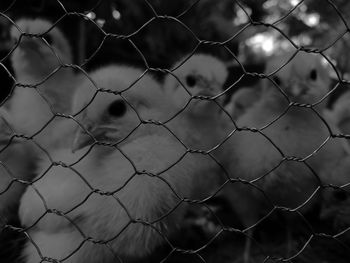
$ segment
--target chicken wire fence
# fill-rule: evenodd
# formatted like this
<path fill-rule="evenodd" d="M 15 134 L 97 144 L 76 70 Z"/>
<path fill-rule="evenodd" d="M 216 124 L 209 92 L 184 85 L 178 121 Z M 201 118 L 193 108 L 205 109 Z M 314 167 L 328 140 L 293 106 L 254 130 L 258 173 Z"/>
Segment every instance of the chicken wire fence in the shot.
<path fill-rule="evenodd" d="M 350 30 L 345 17 L 335 2 L 328 0 L 321 3 L 330 6 L 341 20 L 345 29 L 328 45 L 322 48 L 311 48 L 300 45 L 290 37 L 277 25 L 287 18 L 306 1 L 300 1 L 283 16 L 270 23 L 254 20 L 246 9 L 243 1 L 232 1 L 245 15 L 248 21 L 242 28 L 225 41 L 212 41 L 199 38 L 181 19 L 188 14 L 202 1 L 194 1 L 177 16 L 161 15 L 148 0 L 144 1 L 152 13 L 152 17 L 131 34 L 123 35 L 106 32 L 101 24 L 97 22 L 86 12 L 68 11 L 62 1 L 56 0 L 64 14 L 44 33 L 36 34 L 25 32 L 6 12 L 11 9 L 12 4 L 0 14 L 5 19 L 20 32 L 19 39 L 6 56 L 1 59 L 0 64 L 14 82 L 11 93 L 1 104 L 2 109 L 9 102 L 17 89 L 26 89 L 37 93 L 50 109 L 53 116 L 33 134 L 19 133 L 9 119 L 2 116 L 3 127 L 10 130 L 11 134 L 2 147 L 1 153 L 6 154 L 17 141 L 30 141 L 49 161 L 49 165 L 38 175 L 29 180 L 19 178 L 5 160 L 0 163 L 6 174 L 12 178 L 2 191 L 0 197 L 17 185 L 22 185 L 34 192 L 43 210 L 41 214 L 26 225 L 11 222 L 11 213 L 2 215 L 2 236 L 8 239 L 1 248 L 4 262 L 9 254 L 20 254 L 24 246 L 31 247 L 31 251 L 40 262 L 81 262 L 75 256 L 79 251 L 96 253 L 100 258 L 88 258 L 89 262 L 127 262 L 134 252 L 127 253 L 144 235 L 148 235 L 147 229 L 151 229 L 150 236 L 140 260 L 145 261 L 150 254 L 160 253 L 149 260 L 163 262 L 210 262 L 217 260 L 224 262 L 238 261 L 247 249 L 247 243 L 252 242 L 250 256 L 254 262 L 308 262 L 324 256 L 324 245 L 328 247 L 334 259 L 338 262 L 348 262 L 350 249 L 346 238 L 349 226 L 344 227 L 336 232 L 331 225 L 316 218 L 305 216 L 302 210 L 326 189 L 340 190 L 348 186 L 325 183 L 309 163 L 309 159 L 321 152 L 326 145 L 335 140 L 346 140 L 350 135 L 334 131 L 326 118 L 317 110 L 317 106 L 328 99 L 342 85 L 348 85 L 349 81 L 338 71 L 335 63 L 326 55 L 326 51 L 347 35 Z M 240 126 L 220 100 L 228 96 L 245 76 L 251 76 L 266 80 L 288 100 L 286 109 L 262 127 Z M 319 100 L 312 104 L 295 102 L 289 99 L 274 76 L 293 60 L 296 55 L 309 53 L 316 54 L 326 60 L 336 75 L 336 84 Z M 226 50 L 232 59 L 243 72 L 236 81 L 226 84 L 216 96 L 193 95 L 190 88 L 174 72 L 188 61 L 195 55 L 200 46 L 209 46 Z M 262 27 L 273 30 L 279 34 L 295 48 L 289 59 L 283 63 L 271 73 L 249 72 L 237 56 L 227 45 L 245 31 L 255 27 Z M 108 87 L 100 87 L 85 68 L 102 47 L 105 41 L 112 38 L 129 42 L 143 62 L 145 70 L 125 89 L 116 91 Z M 178 111 L 166 120 L 148 119 L 143 118 L 125 94 L 145 77 L 159 72 L 166 76 L 172 75 L 188 95 L 188 100 Z M 175 22 L 195 40 L 196 45 L 178 65 L 169 69 L 150 66 L 146 57 L 132 38 L 156 21 Z M 250 133 L 259 134 L 266 139 L 280 155 L 280 160 L 270 169 L 250 180 L 233 173 L 215 153 L 239 133 Z M 265 130 L 277 123 L 292 109 L 297 107 L 312 112 L 327 129 L 329 135 L 307 156 L 291 156 L 285 153 L 274 140 L 265 134 Z M 202 101 L 214 104 L 232 125 L 219 142 L 208 149 L 188 146 L 169 123 L 185 112 L 194 101 Z M 86 125 L 80 122 L 79 118 L 101 93 L 120 98 L 137 114 L 138 123 L 122 140 L 108 142 L 96 138 Z M 182 147 L 182 154 L 160 172 L 152 172 L 154 167 L 149 170 L 139 170 L 134 160 L 125 153 L 121 145 L 139 129 L 146 126 L 152 126 L 167 130 L 168 135 Z M 64 18 L 70 16 L 78 17 L 82 21 L 92 23 L 103 36 L 101 43 L 92 55 L 84 59 L 82 63 L 65 63 L 51 46 L 51 41 L 47 36 Z M 293 162 L 302 164 L 314 177 L 318 182 L 307 198 L 296 207 L 286 207 L 273 202 L 260 183 L 282 165 Z M 23 83 L 3 64 L 19 47 L 23 38 L 38 38 L 50 49 L 60 64 L 38 83 Z M 216 164 L 221 178 L 220 183 L 210 183 L 213 187 L 198 199 L 178 193 L 179 189 L 161 175 L 178 165 L 189 155 L 203 155 Z M 47 82 L 61 70 L 72 68 L 95 88 L 89 102 L 73 114 L 56 111 L 39 86 Z M 133 170 L 123 185 L 112 190 L 102 189 L 94 186 L 76 166 L 100 146 L 113 149 L 129 162 Z M 134 208 L 123 203 L 118 195 L 128 184 L 140 176 L 155 178 L 167 185 L 169 192 L 159 199 L 167 199 L 169 195 L 176 195 L 176 200 L 167 211 L 155 218 L 143 218 L 142 214 L 135 217 Z M 36 141 L 36 137 L 57 119 L 69 119 L 92 139 L 90 145 L 75 163 L 67 163 L 50 155 L 50 151 Z M 234 185 L 239 184 L 258 191 L 270 206 L 269 211 L 249 226 L 239 227 L 240 223 L 232 226 L 230 220 L 221 215 L 235 212 L 226 207 L 221 192 L 230 184 Z M 47 196 L 35 185 L 46 177 L 52 167 L 62 167 L 71 171 L 87 186 L 88 192 L 84 198 L 67 209 L 61 210 L 47 203 Z M 97 238 L 79 225 L 90 216 L 101 232 L 106 228 L 98 223 L 105 216 L 97 206 L 89 215 L 70 216 L 96 194 L 114 200 L 118 206 L 108 208 L 121 210 L 128 222 L 116 234 L 107 233 L 105 238 Z M 41 224 L 58 224 L 55 215 L 70 223 L 67 231 L 77 231 L 80 237 L 72 247 L 57 258 L 53 257 L 44 240 L 37 239 L 36 232 L 40 232 Z M 274 233 L 284 230 L 279 218 L 275 221 L 274 217 L 277 212 L 295 215 L 293 228 L 300 232 L 300 223 L 304 228 L 304 234 L 294 234 L 292 239 L 296 244 L 289 252 L 285 254 L 285 240 L 279 240 Z M 135 240 L 123 238 L 123 233 L 134 224 L 140 226 L 141 235 L 135 231 Z M 187 214 L 192 212 L 192 216 L 180 217 L 178 209 L 186 204 L 190 206 L 185 210 Z M 161 236 L 161 241 L 157 240 L 163 251 L 156 251 L 157 247 L 148 244 L 153 242 L 154 236 Z M 270 237 L 253 236 L 252 231 L 258 229 Z M 119 237 L 126 244 L 114 246 Z M 61 243 L 53 243 L 56 250 L 60 249 Z M 241 196 L 236 202 L 244 202 L 245 196 Z M 201 207 L 197 213 L 192 211 L 193 207 Z M 23 262 L 33 262 L 26 258 L 22 257 Z M 95 176 L 104 178 L 101 172 Z M 179 235 L 181 227 L 186 230 Z M 142 192 L 142 183 L 137 191 Z M 62 198 L 67 193 L 62 189 Z M 249 209 L 256 209 L 253 204 Z M 340 197 L 339 202 L 346 198 Z M 61 229 L 55 229 L 59 234 Z M 26 207 L 29 211 L 34 208 Z M 272 223 L 265 223 L 271 219 Z M 218 205 L 214 201 L 219 200 Z"/>

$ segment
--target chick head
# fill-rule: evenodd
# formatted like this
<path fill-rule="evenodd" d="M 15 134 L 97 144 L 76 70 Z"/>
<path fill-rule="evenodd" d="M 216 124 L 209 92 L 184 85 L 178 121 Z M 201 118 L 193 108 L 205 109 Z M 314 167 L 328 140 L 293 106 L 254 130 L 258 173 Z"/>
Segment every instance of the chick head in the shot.
<path fill-rule="evenodd" d="M 91 81 L 86 79 L 78 89 L 74 101 L 74 111 L 78 113 L 77 120 L 85 129 L 79 127 L 73 145 L 73 151 L 94 143 L 94 138 L 99 141 L 116 142 L 126 138 L 132 133 L 140 128 L 140 126 L 153 124 L 142 124 L 142 121 L 146 120 L 164 121 L 166 117 L 165 111 L 172 105 L 167 99 L 158 83 L 150 75 L 142 75 L 142 71 L 131 67 L 111 65 L 100 69 L 89 74 L 96 86 Z"/>
<path fill-rule="evenodd" d="M 267 75 L 277 70 L 279 70 L 271 77 L 274 81 L 288 96 L 291 101 L 301 103 L 307 103 L 312 104 L 317 102 L 323 98 L 329 90 L 330 80 L 329 72 L 325 64 L 321 55 L 302 52 L 298 52 L 293 58 L 294 52 L 286 52 L 282 54 L 274 56 L 267 62 L 266 69 Z M 269 88 L 274 85 L 267 80 L 265 88 Z"/>
<path fill-rule="evenodd" d="M 228 75 L 227 69 L 224 63 L 218 59 L 210 55 L 202 54 L 195 54 L 183 63 L 184 59 L 181 59 L 180 62 L 175 63 L 175 69 L 173 73 L 177 78 L 170 74 L 166 78 L 164 86 L 166 92 L 172 96 L 176 106 L 179 108 L 185 106 L 192 96 L 203 96 L 212 97 L 217 95 L 220 93 Z M 219 100 L 222 100 L 220 95 Z"/>
<path fill-rule="evenodd" d="M 60 65 L 60 60 L 63 63 L 72 63 L 72 57 L 71 48 L 66 38 L 60 30 L 50 22 L 42 19 L 21 19 L 15 22 L 16 24 L 22 32 L 21 33 L 15 25 L 11 29 L 11 36 L 16 42 L 20 41 L 12 56 L 12 61 L 15 69 L 24 70 L 30 73 L 43 73 L 48 74 Z M 37 37 L 24 35 L 23 33 L 41 35 Z M 43 42 L 43 37 L 47 43 Z"/>

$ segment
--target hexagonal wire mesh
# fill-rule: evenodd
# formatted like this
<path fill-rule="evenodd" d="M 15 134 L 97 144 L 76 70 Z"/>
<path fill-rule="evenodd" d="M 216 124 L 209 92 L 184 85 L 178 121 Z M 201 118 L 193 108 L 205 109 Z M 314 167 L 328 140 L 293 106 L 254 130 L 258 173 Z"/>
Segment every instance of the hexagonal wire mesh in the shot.
<path fill-rule="evenodd" d="M 156 262 L 237 262 L 241 260 L 248 262 L 307 262 L 314 260 L 329 262 L 347 262 L 349 258 L 347 208 L 345 191 L 350 181 L 346 176 L 347 143 L 342 142 L 350 136 L 335 129 L 333 123 L 319 107 L 341 87 L 349 84 L 326 53 L 330 48 L 346 38 L 350 30 L 339 3 L 329 0 L 324 2 L 339 18 L 344 29 L 325 48 L 310 48 L 300 44 L 287 34 L 279 24 L 290 17 L 306 1 L 298 1 L 282 16 L 269 23 L 255 20 L 245 2 L 231 1 L 248 22 L 224 41 L 203 40 L 182 20 L 205 1 L 192 1 L 177 15 L 161 15 L 150 1 L 143 1 L 152 15 L 130 34 L 108 33 L 102 23 L 90 15 L 103 1 L 88 10 L 69 10 L 63 1 L 55 0 L 62 13 L 56 21 L 38 33 L 30 31 L 29 20 L 14 20 L 7 14 L 17 1 L 12 2 L 0 14 L 3 19 L 12 26 L 18 39 L 0 63 L 14 83 L 10 93 L 1 104 L 2 124 L 1 176 L 6 178 L 0 197 L 15 191 L 10 210 L 1 207 L 2 235 L 2 260 L 9 263 L 18 253 L 24 262 L 127 262 L 137 260 Z M 248 71 L 229 45 L 243 33 L 257 27 L 265 27 L 280 35 L 293 47 L 293 51 L 272 70 L 264 73 Z M 181 61 L 170 69 L 152 66 L 134 38 L 157 21 L 176 24 L 191 37 L 195 45 Z M 194 93 L 190 83 L 178 70 L 196 56 L 202 46 L 223 49 L 241 72 L 235 81 L 230 80 L 214 94 Z M 292 94 L 282 88 L 283 73 L 294 60 L 314 54 L 326 62 L 336 77 L 333 87 L 313 101 L 293 101 Z M 66 17 L 76 17 L 82 24 L 89 23 L 103 38 L 91 56 L 84 57 L 85 42 L 75 50 L 77 63 L 65 58 L 55 47 L 55 29 Z M 232 112 L 221 102 L 248 76 L 259 78 L 258 85 L 273 87 L 284 103 L 267 122 L 261 113 L 278 105 L 280 100 L 263 88 L 259 97 L 246 112 L 257 123 L 250 124 L 232 116 Z M 91 71 L 85 68 L 97 55 L 108 39 L 122 40 L 129 44 L 142 62 L 145 71 L 119 65 Z M 16 54 L 26 43 L 28 49 L 36 51 L 29 41 L 37 41 L 55 56 L 55 67 L 40 69 L 40 56 L 30 66 L 46 72 L 43 78 L 35 76 L 35 69 L 22 79 L 21 70 L 29 56 Z M 184 103 L 169 115 L 164 114 L 176 98 L 175 92 L 169 96 L 160 86 L 156 74 L 171 78 L 186 95 Z M 34 131 L 23 126 L 30 114 L 39 114 L 44 108 L 50 113 Z M 328 197 L 327 191 L 335 199 L 329 222 L 318 217 Z M 75 94 L 75 111 L 71 111 L 72 95 L 45 92 L 51 86 L 62 89 L 66 84 Z M 133 125 L 129 127 L 129 119 L 114 129 L 114 119 L 123 118 L 127 111 L 134 114 Z M 301 150 L 302 155 L 295 155 L 288 146 L 283 145 L 286 141 L 297 148 L 307 146 L 308 152 Z M 82 149 L 72 153 L 72 145 L 79 144 L 77 134 L 85 138 Z M 291 78 L 297 77 L 304 64 L 296 64 Z M 11 56 L 15 75 L 4 64 Z M 151 116 L 143 113 L 146 107 L 157 107 Z M 144 94 L 136 88 L 155 85 Z M 202 115 L 196 111 L 191 118 L 191 112 L 203 104 Z M 202 63 L 195 66 L 207 68 L 213 65 Z M 75 92 L 75 86 L 90 88 Z M 105 129 L 103 134 L 99 134 L 98 125 Z M 85 103 L 76 102 L 84 97 Z M 129 2 L 131 9 L 137 4 Z M 210 144 L 204 143 L 200 140 L 209 140 Z M 106 117 L 107 112 L 115 118 Z M 272 96 L 265 101 L 263 96 Z"/>

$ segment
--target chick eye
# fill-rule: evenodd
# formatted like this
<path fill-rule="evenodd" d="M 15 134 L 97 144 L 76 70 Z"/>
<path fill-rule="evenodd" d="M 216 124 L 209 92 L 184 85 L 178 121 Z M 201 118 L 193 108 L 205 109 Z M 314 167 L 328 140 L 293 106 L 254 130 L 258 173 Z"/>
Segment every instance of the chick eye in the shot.
<path fill-rule="evenodd" d="M 310 73 L 310 79 L 314 81 L 317 79 L 317 73 L 316 69 L 312 69 Z"/>
<path fill-rule="evenodd" d="M 44 36 L 44 38 L 47 42 L 48 44 L 52 45 L 53 43 L 53 39 L 51 35 L 47 34 Z"/>
<path fill-rule="evenodd" d="M 108 112 L 111 116 L 116 117 L 121 117 L 126 113 L 127 109 L 126 103 L 122 100 L 117 100 L 115 101 L 109 105 L 108 110 Z"/>
<path fill-rule="evenodd" d="M 272 77 L 274 78 L 272 78 L 274 82 L 278 85 L 281 85 L 281 81 L 279 77 L 275 76 Z"/>
<path fill-rule="evenodd" d="M 341 191 L 341 190 L 339 191 L 335 191 L 333 194 L 334 198 L 338 201 L 345 201 L 347 198 L 347 193 L 345 191 Z"/>
<path fill-rule="evenodd" d="M 195 86 L 197 81 L 195 76 L 191 75 L 190 75 L 186 77 L 186 83 L 188 87 L 193 87 Z"/>

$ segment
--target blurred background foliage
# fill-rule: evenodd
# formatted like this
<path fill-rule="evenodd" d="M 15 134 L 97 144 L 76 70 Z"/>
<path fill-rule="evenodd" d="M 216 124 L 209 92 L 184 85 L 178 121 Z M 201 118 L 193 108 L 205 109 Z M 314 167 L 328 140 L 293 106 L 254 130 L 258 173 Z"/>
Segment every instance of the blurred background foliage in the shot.
<path fill-rule="evenodd" d="M 347 30 L 336 10 L 340 10 L 344 20 L 350 22 L 350 2 L 346 0 L 310 0 L 306 1 L 296 0 L 243 0 L 239 1 L 229 0 L 181 0 L 173 1 L 151 0 L 146 1 L 110 0 L 1 0 L 0 5 L 1 18 L 0 41 L 1 58 L 5 58 L 13 44 L 8 39 L 8 30 L 11 24 L 7 17 L 15 20 L 21 17 L 44 17 L 54 22 L 66 33 L 73 47 L 76 63 L 80 64 L 84 63 L 84 68 L 88 70 L 106 64 L 114 62 L 131 64 L 145 67 L 142 57 L 126 36 L 130 38 L 147 60 L 149 66 L 156 68 L 168 68 L 180 57 L 191 52 L 197 47 L 196 52 L 209 52 L 227 61 L 232 61 L 230 81 L 231 83 L 243 73 L 239 64 L 233 60 L 232 51 L 248 72 L 262 72 L 265 58 L 280 49 L 292 47 L 289 40 L 274 28 L 261 25 L 248 27 L 241 31 L 251 20 L 273 24 L 297 44 L 321 49 L 327 48 L 326 54 L 334 60 L 340 72 L 345 74 L 350 71 L 349 52 L 343 52 L 350 49 L 349 32 L 334 44 L 332 43 Z M 230 52 L 222 46 L 206 44 L 199 45 L 199 40 L 207 40 L 217 42 L 228 41 L 226 45 Z M 2 59 L 1 79 L 8 75 L 3 67 L 11 68 L 8 59 Z M 237 86 L 252 85 L 255 80 L 246 76 Z M 118 37 L 105 36 L 103 32 L 117 34 Z M 85 18 L 78 13 L 87 15 L 91 20 Z M 1 92 L 6 94 L 6 88 L 2 88 Z M 279 20 L 292 11 L 285 19 Z M 160 16 L 154 20 L 155 13 Z M 66 11 L 71 14 L 66 16 Z"/>

